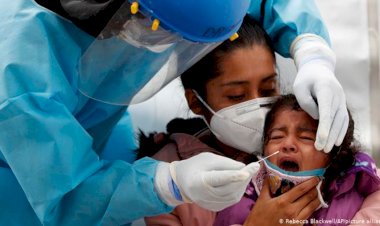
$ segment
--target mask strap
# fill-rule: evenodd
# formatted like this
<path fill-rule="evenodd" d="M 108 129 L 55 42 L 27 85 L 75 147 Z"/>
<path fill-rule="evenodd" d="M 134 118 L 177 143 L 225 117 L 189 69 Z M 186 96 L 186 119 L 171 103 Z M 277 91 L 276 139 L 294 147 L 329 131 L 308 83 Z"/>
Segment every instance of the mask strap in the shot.
<path fill-rule="evenodd" d="M 193 88 L 192 90 L 194 94 L 197 98 L 208 110 L 214 114 L 216 114 L 206 103 Z M 201 117 L 209 129 L 215 134 L 211 128 L 211 126 L 206 119 L 204 115 L 201 115 Z"/>
<path fill-rule="evenodd" d="M 320 205 L 317 209 L 317 210 L 321 208 L 328 208 L 328 204 L 324 201 L 321 191 L 321 187 L 323 180 L 321 180 L 316 187 L 318 195 L 318 198 L 321 203 Z"/>
<path fill-rule="evenodd" d="M 193 92 L 199 101 L 213 114 L 221 118 L 225 118 L 223 116 L 217 113 L 206 103 L 194 89 L 192 89 Z"/>

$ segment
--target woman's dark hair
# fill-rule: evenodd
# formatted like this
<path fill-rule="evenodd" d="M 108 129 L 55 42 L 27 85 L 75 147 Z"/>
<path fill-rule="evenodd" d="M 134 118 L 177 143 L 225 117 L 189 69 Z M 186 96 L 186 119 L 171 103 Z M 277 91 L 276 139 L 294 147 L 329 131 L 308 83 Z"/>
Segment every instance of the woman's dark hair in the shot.
<path fill-rule="evenodd" d="M 181 80 L 183 85 L 185 89 L 193 89 L 197 91 L 200 96 L 204 98 L 207 93 L 206 92 L 205 86 L 208 81 L 219 76 L 221 73 L 220 63 L 225 56 L 227 56 L 233 51 L 237 49 L 242 48 L 250 47 L 254 45 L 258 45 L 266 47 L 271 53 L 275 59 L 274 47 L 270 38 L 263 28 L 258 25 L 256 21 L 246 16 L 243 22 L 241 27 L 238 32 L 239 37 L 235 41 L 226 40 L 191 67 L 184 72 L 181 76 Z"/>
<path fill-rule="evenodd" d="M 355 154 L 359 151 L 359 147 L 357 143 L 354 139 L 354 122 L 349 111 L 349 124 L 347 132 L 341 145 L 339 146 L 334 146 L 332 150 L 329 154 L 330 161 L 330 165 L 328 166 L 324 175 L 325 179 L 323 189 L 323 193 L 325 196 L 326 200 L 329 200 L 333 194 L 328 194 L 328 190 L 332 181 L 338 178 L 343 175 L 343 173 L 353 165 L 355 161 Z M 281 110 L 288 109 L 296 111 L 303 111 L 293 94 L 289 94 L 280 96 L 278 100 L 273 104 L 271 109 L 267 114 L 264 126 L 264 144 L 268 143 L 269 134 L 269 130 L 275 118 L 277 112 Z"/>
<path fill-rule="evenodd" d="M 270 38 L 264 30 L 258 25 L 256 21 L 246 17 L 243 22 L 241 27 L 238 32 L 239 37 L 233 41 L 227 40 L 225 41 L 184 72 L 181 76 L 182 83 L 185 89 L 187 88 L 196 90 L 204 98 L 206 93 L 205 86 L 208 81 L 219 76 L 221 72 L 220 63 L 222 59 L 233 51 L 240 48 L 246 48 L 255 45 L 263 46 L 269 50 L 275 59 L 274 49 Z M 139 149 L 136 150 L 137 157 L 138 159 L 146 156 L 152 156 L 166 144 L 168 143 L 168 138 L 171 133 L 178 132 L 193 134 L 201 129 L 205 127 L 203 120 L 198 118 L 199 119 L 183 120 L 174 120 L 168 124 L 167 129 L 168 133 L 163 141 L 158 144 L 154 142 L 155 133 L 151 133 L 146 135 L 140 131 L 139 138 Z"/>

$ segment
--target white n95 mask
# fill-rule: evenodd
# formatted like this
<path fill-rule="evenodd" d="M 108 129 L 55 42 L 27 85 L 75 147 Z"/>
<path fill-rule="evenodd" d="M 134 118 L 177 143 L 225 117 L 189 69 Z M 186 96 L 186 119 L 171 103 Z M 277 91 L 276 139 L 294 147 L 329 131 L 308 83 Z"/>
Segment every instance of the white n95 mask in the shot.
<path fill-rule="evenodd" d="M 250 154 L 255 153 L 260 153 L 263 145 L 263 129 L 266 115 L 269 110 L 271 105 L 277 98 L 273 97 L 258 98 L 227 107 L 215 112 L 198 94 L 195 90 L 193 90 L 194 94 L 213 115 L 209 125 L 206 120 L 205 120 L 212 133 L 215 135 L 218 140 L 227 145 Z"/>

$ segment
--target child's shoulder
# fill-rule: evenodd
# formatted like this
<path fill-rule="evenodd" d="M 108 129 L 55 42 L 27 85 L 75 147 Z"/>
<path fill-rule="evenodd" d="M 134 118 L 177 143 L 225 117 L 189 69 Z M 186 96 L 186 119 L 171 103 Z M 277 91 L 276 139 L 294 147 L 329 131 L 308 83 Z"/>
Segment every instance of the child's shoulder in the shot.
<path fill-rule="evenodd" d="M 361 197 L 365 197 L 374 192 L 380 189 L 380 178 L 379 178 L 374 160 L 366 153 L 362 152 L 355 153 L 355 161 L 353 165 L 330 184 L 329 189 L 329 193 L 333 194 L 333 200 L 337 197 L 341 197 L 343 195 L 348 195 L 351 197 L 356 194 Z"/>
<path fill-rule="evenodd" d="M 353 165 L 349 170 L 349 172 L 354 173 L 362 171 L 364 171 L 369 174 L 372 175 L 377 175 L 377 167 L 375 162 L 373 158 L 368 154 L 364 152 L 359 152 L 355 154 L 355 161 Z"/>
<path fill-rule="evenodd" d="M 356 189 L 360 191 L 361 194 L 368 195 L 380 189 L 380 178 L 377 173 L 377 168 L 374 159 L 368 154 L 364 152 L 358 152 L 355 156 L 355 161 L 352 167 L 348 171 L 345 178 L 354 177 L 355 179 L 355 185 Z"/>

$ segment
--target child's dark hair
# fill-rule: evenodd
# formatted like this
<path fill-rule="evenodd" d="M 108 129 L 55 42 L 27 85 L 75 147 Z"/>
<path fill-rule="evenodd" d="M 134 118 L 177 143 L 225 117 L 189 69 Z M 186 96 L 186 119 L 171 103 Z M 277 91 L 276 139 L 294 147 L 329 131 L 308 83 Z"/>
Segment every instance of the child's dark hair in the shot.
<path fill-rule="evenodd" d="M 192 135 L 207 127 L 203 119 L 196 117 L 198 118 L 187 118 L 189 119 L 176 118 L 172 120 L 167 124 L 166 129 L 167 133 L 163 134 L 163 138 L 158 144 L 154 138 L 157 133 L 150 133 L 146 136 L 143 131 L 140 130 L 138 134 L 139 148 L 135 150 L 136 160 L 144 157 L 150 157 L 157 153 L 161 149 L 170 142 L 169 138 L 171 134 L 176 133 L 184 133 Z"/>
<path fill-rule="evenodd" d="M 332 194 L 328 194 L 328 190 L 332 181 L 338 178 L 348 169 L 354 164 L 355 160 L 355 154 L 359 151 L 359 147 L 354 139 L 354 122 L 349 111 L 349 124 L 347 132 L 341 145 L 339 146 L 334 146 L 332 150 L 329 154 L 330 162 L 331 162 L 326 171 L 324 176 L 325 178 L 323 189 L 323 193 L 327 201 L 330 199 Z M 303 111 L 293 94 L 288 94 L 280 97 L 273 105 L 271 109 L 268 113 L 266 117 L 264 128 L 264 144 L 267 144 L 268 140 L 269 132 L 270 127 L 274 121 L 277 112 L 284 109 L 288 109 L 298 111 Z"/>
<path fill-rule="evenodd" d="M 274 47 L 270 38 L 263 28 L 257 24 L 257 22 L 247 16 L 246 16 L 241 27 L 238 32 L 239 37 L 233 41 L 226 40 L 212 51 L 209 53 L 195 64 L 181 75 L 181 80 L 183 85 L 185 89 L 193 89 L 197 91 L 200 96 L 204 98 L 206 94 L 205 84 L 210 80 L 219 76 L 221 73 L 220 63 L 223 58 L 228 55 L 233 51 L 237 49 L 250 47 L 254 45 L 258 45 L 266 47 L 271 53 L 275 59 Z"/>

